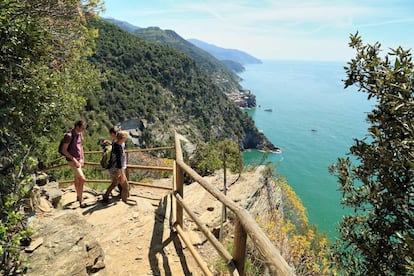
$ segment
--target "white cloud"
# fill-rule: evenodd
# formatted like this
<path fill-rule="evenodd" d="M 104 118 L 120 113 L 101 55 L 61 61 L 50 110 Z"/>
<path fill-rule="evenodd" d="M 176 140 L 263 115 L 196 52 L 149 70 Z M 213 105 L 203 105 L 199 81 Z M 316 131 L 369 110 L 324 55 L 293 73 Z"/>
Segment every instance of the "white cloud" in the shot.
<path fill-rule="evenodd" d="M 333 0 L 329 1 L 315 0 L 311 1 L 297 0 L 284 1 L 272 0 L 243 1 L 229 0 L 200 0 L 196 1 L 184 0 L 167 1 L 163 0 L 141 1 L 131 1 L 106 0 L 107 4 L 120 6 L 120 2 L 124 3 L 124 11 L 119 12 L 120 16 L 112 15 L 112 17 L 129 22 L 140 27 L 157 26 L 163 29 L 172 29 L 185 38 L 196 38 L 222 47 L 239 49 L 250 53 L 260 58 L 279 58 L 283 57 L 290 58 L 314 56 L 323 59 L 341 59 L 349 54 L 347 43 L 349 34 L 361 29 L 370 34 L 374 39 L 377 37 L 386 39 L 394 34 L 387 34 L 384 28 L 374 28 L 379 26 L 386 27 L 393 24 L 405 24 L 413 28 L 414 18 L 406 7 L 412 2 L 404 0 L 397 0 L 396 4 L 383 0 L 371 1 L 367 0 L 351 1 Z M 407 40 L 414 41 L 411 35 Z M 130 7 L 125 3 L 132 2 Z"/>

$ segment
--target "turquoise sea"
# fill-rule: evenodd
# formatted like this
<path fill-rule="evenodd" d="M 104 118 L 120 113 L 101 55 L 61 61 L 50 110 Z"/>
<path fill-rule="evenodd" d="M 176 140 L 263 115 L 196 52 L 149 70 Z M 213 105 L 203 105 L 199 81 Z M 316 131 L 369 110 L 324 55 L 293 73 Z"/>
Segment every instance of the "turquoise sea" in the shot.
<path fill-rule="evenodd" d="M 246 70 L 240 74 L 242 86 L 256 95 L 257 108 L 245 111 L 254 119 L 257 128 L 265 134 L 274 145 L 281 148 L 282 154 L 270 154 L 266 162 L 271 161 L 276 167 L 276 174 L 285 177 L 300 198 L 307 211 L 311 223 L 317 225 L 319 230 L 325 232 L 333 240 L 337 235 L 337 227 L 340 220 L 345 211 L 340 204 L 341 193 L 337 190 L 338 185 L 336 177 L 329 174 L 327 167 L 336 161 L 338 157 L 344 157 L 348 153 L 354 138 L 362 139 L 367 133 L 366 113 L 372 109 L 372 102 L 368 102 L 365 94 L 358 92 L 356 88 L 349 88 L 345 89 L 342 80 L 346 78 L 344 67 L 347 63 L 333 62 L 264 61 L 263 64 L 247 65 Z M 259 162 L 262 153 L 257 151 L 249 151 L 244 154 L 244 160 L 246 164 Z"/>

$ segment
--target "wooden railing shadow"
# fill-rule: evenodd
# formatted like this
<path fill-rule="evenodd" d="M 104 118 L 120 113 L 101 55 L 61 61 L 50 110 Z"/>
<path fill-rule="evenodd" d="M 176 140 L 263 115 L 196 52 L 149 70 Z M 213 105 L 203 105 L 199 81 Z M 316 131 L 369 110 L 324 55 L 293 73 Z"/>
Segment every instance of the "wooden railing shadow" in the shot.
<path fill-rule="evenodd" d="M 164 234 L 164 222 L 167 215 L 168 205 L 172 200 L 168 200 L 169 196 L 165 196 L 160 202 L 155 212 L 154 219 L 154 224 L 151 242 L 149 251 L 148 256 L 149 261 L 153 275 L 167 275 L 173 276 L 172 272 L 170 268 L 168 256 L 164 250 L 170 243 L 173 243 L 175 250 L 180 262 L 184 275 L 188 276 L 192 275 L 187 262 L 181 242 L 178 235 L 176 231 L 170 231 L 169 236 L 166 240 L 163 240 Z M 163 274 L 160 270 L 160 265 L 158 262 L 157 254 L 162 256 Z M 172 211 L 171 207 L 169 211 Z M 170 214 L 170 218 L 172 218 Z M 170 224 L 172 221 L 170 220 Z"/>
<path fill-rule="evenodd" d="M 179 254 L 182 250 L 181 242 L 176 235 L 179 235 L 205 275 L 213 275 L 206 263 L 194 247 L 184 231 L 185 227 L 183 217 L 184 211 L 194 222 L 219 254 L 226 264 L 230 275 L 245 275 L 246 246 L 248 238 L 252 241 L 253 245 L 271 274 L 272 275 L 294 275 L 293 271 L 272 243 L 249 213 L 205 180 L 195 171 L 184 162 L 179 137 L 175 134 L 175 146 L 149 149 L 141 149 L 127 150 L 126 153 L 141 151 L 166 150 L 175 149 L 175 159 L 173 167 L 148 166 L 127 164 L 127 177 L 131 185 L 140 185 L 155 188 L 167 189 L 171 191 L 171 211 L 170 220 L 171 232 L 168 240 L 162 241 L 164 226 L 160 219 L 160 215 L 164 220 L 168 202 L 165 197 L 161 200 L 154 218 L 154 228 L 148 258 L 154 275 L 160 275 L 160 269 L 155 254 L 162 253 L 162 249 L 172 241 L 179 256 L 184 272 L 191 274 L 188 269 L 184 254 Z M 193 206 L 187 206 L 184 200 L 184 173 L 200 185 L 227 208 L 231 210 L 235 216 L 233 251 L 231 255 L 224 246 L 191 210 Z M 173 172 L 173 187 L 162 187 L 130 180 L 129 172 L 136 169 L 164 172 Z M 163 264 L 166 275 L 171 275 L 167 257 L 163 255 Z M 67 164 L 62 164 L 43 169 L 44 172 L 64 168 Z M 98 180 L 86 179 L 90 183 L 109 183 L 111 180 Z M 99 163 L 90 162 L 85 162 L 85 166 L 101 167 Z M 84 154 L 102 154 L 102 151 L 91 151 Z M 73 181 L 62 181 L 61 183 L 69 183 Z"/>

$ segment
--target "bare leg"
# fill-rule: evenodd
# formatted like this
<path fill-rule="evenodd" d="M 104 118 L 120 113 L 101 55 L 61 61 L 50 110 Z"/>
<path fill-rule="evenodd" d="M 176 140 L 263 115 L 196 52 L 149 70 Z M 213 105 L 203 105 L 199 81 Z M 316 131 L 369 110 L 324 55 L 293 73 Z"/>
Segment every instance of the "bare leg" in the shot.
<path fill-rule="evenodd" d="M 110 196 L 112 190 L 118 185 L 118 179 L 117 174 L 112 174 L 112 180 L 111 185 L 107 188 L 106 192 L 103 197 L 104 202 L 105 201 L 108 201 L 109 197 L 109 194 Z"/>
<path fill-rule="evenodd" d="M 75 177 L 74 180 L 74 185 L 76 193 L 76 197 L 77 201 L 80 201 L 81 203 L 82 199 L 80 196 L 79 198 L 79 185 L 78 181 L 79 181 L 77 177 Z"/>
<path fill-rule="evenodd" d="M 122 183 L 120 183 L 122 187 L 121 195 L 122 201 L 127 202 L 127 198 L 129 197 L 129 185 L 127 180 L 126 182 Z"/>
<path fill-rule="evenodd" d="M 77 196 L 77 200 L 78 200 L 81 206 L 82 206 L 83 196 L 84 184 L 86 179 L 83 177 L 75 177 L 75 188 Z"/>
<path fill-rule="evenodd" d="M 77 197 L 77 201 L 79 201 L 81 207 L 83 207 L 82 203 L 83 199 L 83 194 L 84 184 L 86 180 L 81 168 L 80 167 L 78 168 L 76 167 L 73 161 L 67 163 L 72 167 L 72 169 L 74 174 L 74 184 Z"/>

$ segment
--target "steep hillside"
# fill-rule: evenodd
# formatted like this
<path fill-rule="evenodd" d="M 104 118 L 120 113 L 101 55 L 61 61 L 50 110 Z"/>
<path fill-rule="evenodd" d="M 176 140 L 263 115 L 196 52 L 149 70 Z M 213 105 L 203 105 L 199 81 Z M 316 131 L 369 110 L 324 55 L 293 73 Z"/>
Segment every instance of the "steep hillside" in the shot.
<path fill-rule="evenodd" d="M 124 21 L 113 19 L 104 18 L 102 19 L 121 28 L 122 29 L 137 35 L 148 42 L 155 43 L 171 47 L 185 54 L 194 59 L 200 68 L 205 71 L 220 88 L 226 93 L 238 92 L 241 88 L 239 84 L 240 79 L 239 76 L 232 71 L 233 68 L 227 66 L 227 64 L 221 62 L 209 53 L 191 43 L 184 39 L 172 30 L 163 30 L 158 27 L 150 27 L 144 28 L 136 27 Z"/>
<path fill-rule="evenodd" d="M 192 58 L 170 47 L 147 42 L 132 34 L 102 20 L 91 19 L 90 25 L 99 30 L 99 37 L 96 43 L 96 54 L 90 58 L 91 62 L 105 74 L 106 81 L 102 82 L 102 91 L 97 91 L 87 100 L 92 107 L 104 111 L 112 122 L 130 122 L 132 118 L 134 123 L 129 128 L 135 129 L 136 142 L 138 146 L 147 147 L 170 144 L 174 130 L 186 136 L 190 142 L 205 141 L 227 138 L 240 142 L 244 148 L 276 148 L 256 128 L 252 119 L 226 97 L 222 91 L 204 71 L 200 69 Z"/>
<path fill-rule="evenodd" d="M 191 43 L 179 36 L 178 34 L 171 30 L 162 30 L 157 27 L 150 27 L 148 28 L 144 28 L 134 31 L 135 34 L 147 41 L 171 47 L 180 51 L 194 59 L 201 69 L 211 76 L 214 82 L 223 88 L 223 92 L 228 93 L 240 90 L 239 80 L 241 79 L 233 71 L 210 54 L 202 49 L 195 46 Z"/>

